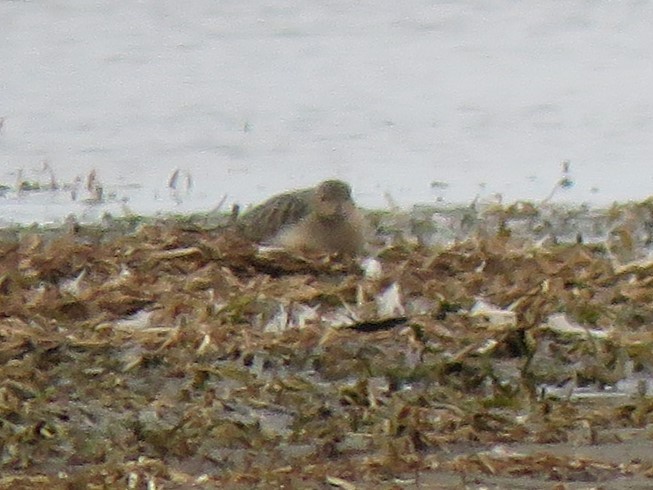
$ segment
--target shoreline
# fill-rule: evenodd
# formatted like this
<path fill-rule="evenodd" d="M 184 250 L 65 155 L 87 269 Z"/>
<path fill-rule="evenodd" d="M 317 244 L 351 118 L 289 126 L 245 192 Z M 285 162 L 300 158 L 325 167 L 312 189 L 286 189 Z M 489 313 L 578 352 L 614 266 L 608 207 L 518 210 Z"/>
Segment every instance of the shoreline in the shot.
<path fill-rule="evenodd" d="M 325 256 L 305 257 L 258 247 L 221 230 L 229 215 L 221 214 L 171 218 L 130 218 L 92 225 L 70 223 L 57 228 L 26 227 L 0 232 L 0 394 L 0 439 L 6 449 L 0 462 L 0 489 L 22 484 L 53 488 L 95 485 L 161 485 L 167 488 L 205 487 L 298 486 L 354 488 L 459 488 L 461 484 L 581 488 L 589 482 L 644 489 L 653 476 L 653 462 L 641 449 L 653 426 L 653 384 L 650 235 L 653 200 L 597 213 L 527 205 L 450 210 L 416 209 L 413 213 L 369 212 L 375 232 L 371 265 Z"/>

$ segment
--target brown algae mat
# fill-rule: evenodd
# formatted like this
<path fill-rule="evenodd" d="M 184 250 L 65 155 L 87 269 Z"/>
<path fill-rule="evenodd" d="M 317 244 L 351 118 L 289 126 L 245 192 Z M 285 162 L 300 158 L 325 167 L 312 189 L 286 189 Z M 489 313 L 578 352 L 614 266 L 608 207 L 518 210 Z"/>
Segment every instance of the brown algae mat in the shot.
<path fill-rule="evenodd" d="M 646 201 L 603 210 L 539 208 L 530 204 L 439 211 L 422 208 L 408 214 L 372 213 L 374 260 L 350 261 L 332 257 L 301 257 L 256 247 L 206 219 L 172 219 L 50 230 L 41 227 L 3 230 L 0 245 L 0 488 L 653 488 L 653 384 L 653 262 L 648 262 L 653 205 Z"/>

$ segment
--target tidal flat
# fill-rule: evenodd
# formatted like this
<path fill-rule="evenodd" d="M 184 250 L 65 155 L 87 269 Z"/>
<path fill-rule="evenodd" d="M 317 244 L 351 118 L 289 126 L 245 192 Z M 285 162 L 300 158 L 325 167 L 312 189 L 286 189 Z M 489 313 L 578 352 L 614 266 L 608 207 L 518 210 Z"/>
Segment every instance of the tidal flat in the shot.
<path fill-rule="evenodd" d="M 476 203 L 462 208 L 416 207 L 409 212 L 373 211 L 366 213 L 372 230 L 367 258 L 348 261 L 335 256 L 301 256 L 248 243 L 231 231 L 227 213 L 159 218 L 104 219 L 101 223 L 4 228 L 0 239 L 0 488 L 505 488 L 649 488 L 653 483 L 653 458 L 649 450 L 653 431 L 653 260 L 653 200 L 601 208 L 527 203 Z"/>

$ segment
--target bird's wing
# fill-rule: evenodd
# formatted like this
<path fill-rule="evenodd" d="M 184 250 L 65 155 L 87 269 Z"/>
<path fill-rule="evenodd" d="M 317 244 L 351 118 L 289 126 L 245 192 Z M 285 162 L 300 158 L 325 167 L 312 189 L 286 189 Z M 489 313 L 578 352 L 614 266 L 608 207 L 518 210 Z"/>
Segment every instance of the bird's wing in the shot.
<path fill-rule="evenodd" d="M 313 193 L 313 189 L 286 193 L 275 196 L 244 214 L 239 221 L 240 229 L 250 240 L 261 242 L 272 238 L 283 228 L 296 223 L 311 212 L 311 200 Z"/>

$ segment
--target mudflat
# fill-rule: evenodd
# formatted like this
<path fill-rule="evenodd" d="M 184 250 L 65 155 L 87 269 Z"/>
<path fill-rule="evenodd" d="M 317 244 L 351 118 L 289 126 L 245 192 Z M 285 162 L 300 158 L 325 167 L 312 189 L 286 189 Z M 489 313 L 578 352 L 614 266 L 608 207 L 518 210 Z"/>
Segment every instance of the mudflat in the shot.
<path fill-rule="evenodd" d="M 226 215 L 158 220 L 133 219 L 100 226 L 70 224 L 65 229 L 15 228 L 0 232 L 0 488 L 553 488 L 649 488 L 653 483 L 651 370 L 653 362 L 653 264 L 649 260 L 653 206 L 647 201 L 598 210 L 558 208 L 523 203 L 444 210 L 419 208 L 408 214 L 370 211 L 366 217 L 374 230 L 368 258 L 355 260 L 337 255 L 305 255 L 257 246 L 230 231 Z"/>

